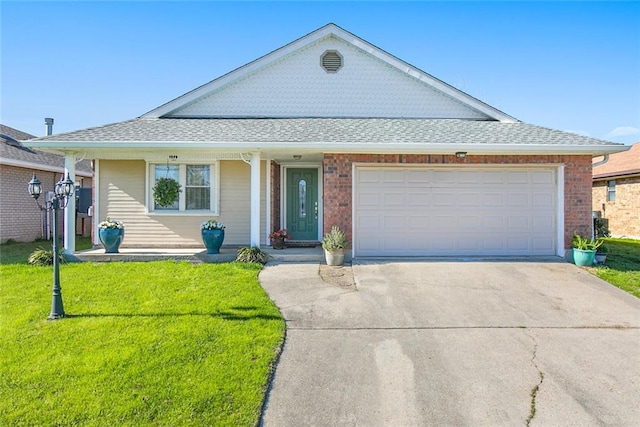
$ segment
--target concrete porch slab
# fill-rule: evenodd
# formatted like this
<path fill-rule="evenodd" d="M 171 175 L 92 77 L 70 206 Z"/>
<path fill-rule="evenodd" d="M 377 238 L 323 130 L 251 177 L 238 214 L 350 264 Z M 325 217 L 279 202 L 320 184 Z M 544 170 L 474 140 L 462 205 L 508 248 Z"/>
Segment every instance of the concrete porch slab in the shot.
<path fill-rule="evenodd" d="M 195 263 L 219 263 L 235 261 L 240 246 L 223 246 L 218 254 L 207 254 L 205 249 L 201 248 L 125 248 L 121 247 L 118 254 L 107 254 L 102 247 L 76 252 L 73 256 L 77 261 L 100 262 L 140 262 L 164 260 L 182 260 Z M 288 247 L 282 250 L 276 250 L 270 247 L 264 247 L 261 249 L 270 255 L 270 261 L 285 262 L 313 262 L 318 263 L 323 261 L 324 255 L 321 247 Z"/>

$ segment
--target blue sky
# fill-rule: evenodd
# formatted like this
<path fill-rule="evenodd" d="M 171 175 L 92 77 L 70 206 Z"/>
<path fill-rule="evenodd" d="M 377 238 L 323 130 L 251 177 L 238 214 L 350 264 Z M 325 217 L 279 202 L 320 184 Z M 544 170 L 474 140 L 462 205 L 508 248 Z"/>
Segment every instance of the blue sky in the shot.
<path fill-rule="evenodd" d="M 123 2 L 16 2 L 3 0 L 0 4 L 1 24 L 1 123 L 38 136 L 44 133 L 44 117 L 55 117 L 54 133 L 59 133 L 131 119 L 331 22 L 438 78 L 527 123 L 573 132 L 611 141 L 629 143 L 640 141 L 640 2 L 211 2 Z"/>

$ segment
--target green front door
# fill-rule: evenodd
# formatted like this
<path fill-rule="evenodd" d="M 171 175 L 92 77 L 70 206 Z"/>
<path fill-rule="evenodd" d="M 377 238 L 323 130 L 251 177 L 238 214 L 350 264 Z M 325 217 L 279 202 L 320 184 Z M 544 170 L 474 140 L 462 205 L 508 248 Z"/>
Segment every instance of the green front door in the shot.
<path fill-rule="evenodd" d="M 286 220 L 287 228 L 292 240 L 318 240 L 318 170 L 309 168 L 288 168 L 286 175 Z"/>

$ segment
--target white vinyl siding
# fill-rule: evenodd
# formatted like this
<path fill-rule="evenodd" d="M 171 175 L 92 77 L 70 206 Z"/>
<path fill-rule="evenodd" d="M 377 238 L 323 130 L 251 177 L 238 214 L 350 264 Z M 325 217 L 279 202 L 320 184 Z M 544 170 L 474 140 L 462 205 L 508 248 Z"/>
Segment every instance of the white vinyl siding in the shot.
<path fill-rule="evenodd" d="M 219 215 L 214 215 L 209 212 L 192 211 L 149 213 L 147 207 L 148 193 L 145 189 L 145 177 L 151 176 L 153 168 L 149 167 L 145 176 L 146 163 L 141 160 L 99 160 L 99 178 L 97 191 L 100 211 L 95 213 L 102 221 L 106 216 L 123 221 L 125 228 L 125 238 L 121 247 L 200 247 L 204 250 L 200 234 L 200 224 L 209 219 L 215 219 L 222 222 L 226 225 L 224 245 L 248 245 L 250 241 L 250 166 L 241 161 L 218 161 L 219 178 Z M 261 235 L 265 236 L 266 200 L 266 174 L 261 175 Z M 261 166 L 264 171 L 267 163 L 263 162 Z"/>
<path fill-rule="evenodd" d="M 557 198 L 556 170 L 552 168 L 529 168 L 379 167 L 356 167 L 354 195 L 354 251 L 356 256 L 490 256 L 555 255 L 557 238 Z"/>

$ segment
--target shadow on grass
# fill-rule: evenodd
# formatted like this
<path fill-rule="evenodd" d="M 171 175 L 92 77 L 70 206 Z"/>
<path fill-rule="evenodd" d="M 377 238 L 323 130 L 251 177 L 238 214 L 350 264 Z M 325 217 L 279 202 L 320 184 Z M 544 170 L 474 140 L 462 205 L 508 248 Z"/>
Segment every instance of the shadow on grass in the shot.
<path fill-rule="evenodd" d="M 256 314 L 241 314 L 230 312 L 214 312 L 210 313 L 200 312 L 189 312 L 185 313 L 76 313 L 69 313 L 65 314 L 65 318 L 89 318 L 112 317 L 135 318 L 139 317 L 143 318 L 168 317 L 187 317 L 191 316 L 218 317 L 226 320 L 239 321 L 243 321 L 255 319 L 268 320 L 281 320 L 281 316 L 255 313 Z M 244 307 L 239 310 L 255 310 L 254 308 L 248 307 Z"/>

